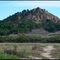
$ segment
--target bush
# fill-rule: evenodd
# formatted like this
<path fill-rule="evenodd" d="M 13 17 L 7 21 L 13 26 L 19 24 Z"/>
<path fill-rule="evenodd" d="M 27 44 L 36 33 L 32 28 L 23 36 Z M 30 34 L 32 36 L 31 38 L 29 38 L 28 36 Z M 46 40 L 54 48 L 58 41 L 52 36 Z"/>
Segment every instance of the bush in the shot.
<path fill-rule="evenodd" d="M 36 37 L 32 36 L 26 36 L 23 34 L 19 34 L 16 36 L 0 36 L 0 42 L 11 42 L 15 43 L 13 42 L 18 43 L 28 43 L 26 42 L 31 43 L 60 43 L 60 36 L 50 37 L 38 37 L 34 36 Z"/>

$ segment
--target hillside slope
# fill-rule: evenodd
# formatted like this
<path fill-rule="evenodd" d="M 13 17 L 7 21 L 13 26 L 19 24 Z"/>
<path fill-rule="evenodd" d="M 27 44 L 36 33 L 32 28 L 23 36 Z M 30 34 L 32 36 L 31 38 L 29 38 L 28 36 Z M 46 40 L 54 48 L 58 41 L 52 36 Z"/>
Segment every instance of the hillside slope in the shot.
<path fill-rule="evenodd" d="M 26 33 L 27 36 L 36 36 L 49 37 L 60 36 L 60 31 L 54 32 L 49 32 L 45 30 L 42 28 L 38 29 L 33 29 L 32 32 Z"/>

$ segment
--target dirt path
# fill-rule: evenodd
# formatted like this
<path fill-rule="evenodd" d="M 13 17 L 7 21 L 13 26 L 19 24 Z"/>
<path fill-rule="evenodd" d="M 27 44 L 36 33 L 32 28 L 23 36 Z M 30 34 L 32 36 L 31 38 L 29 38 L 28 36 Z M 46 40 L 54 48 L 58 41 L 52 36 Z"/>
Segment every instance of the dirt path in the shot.
<path fill-rule="evenodd" d="M 53 57 L 50 55 L 52 50 L 54 49 L 52 45 L 51 46 L 47 46 L 44 48 L 43 49 L 44 51 L 41 55 L 45 57 L 50 59 L 51 58 Z"/>
<path fill-rule="evenodd" d="M 31 56 L 29 56 L 30 58 L 35 59 L 42 59 L 42 58 Z"/>

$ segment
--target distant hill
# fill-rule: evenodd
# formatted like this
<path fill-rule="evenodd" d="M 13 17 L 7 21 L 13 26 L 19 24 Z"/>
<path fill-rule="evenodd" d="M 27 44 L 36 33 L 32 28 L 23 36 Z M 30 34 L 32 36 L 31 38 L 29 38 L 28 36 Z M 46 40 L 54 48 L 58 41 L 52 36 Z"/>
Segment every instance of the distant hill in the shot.
<path fill-rule="evenodd" d="M 33 29 L 38 29 L 42 28 L 49 32 L 55 32 L 60 30 L 60 19 L 47 11 L 44 9 L 42 9 L 38 7 L 31 10 L 27 10 L 29 9 L 25 10 L 21 11 L 23 12 L 18 12 L 14 14 L 13 15 L 8 17 L 1 21 L 0 22 L 0 35 L 5 35 L 12 34 L 23 33 L 27 33 L 32 32 Z"/>

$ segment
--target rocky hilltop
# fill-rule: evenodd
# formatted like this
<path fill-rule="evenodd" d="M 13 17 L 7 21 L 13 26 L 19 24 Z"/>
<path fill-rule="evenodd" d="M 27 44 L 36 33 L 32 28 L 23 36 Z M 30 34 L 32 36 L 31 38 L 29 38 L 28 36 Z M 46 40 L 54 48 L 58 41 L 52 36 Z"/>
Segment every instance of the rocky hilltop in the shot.
<path fill-rule="evenodd" d="M 29 22 L 34 21 L 32 22 L 38 23 L 42 23 L 46 21 L 47 20 L 51 20 L 53 22 L 60 22 L 60 19 L 47 11 L 44 9 L 42 9 L 38 7 L 37 8 L 30 10 L 26 9 L 28 10 L 23 10 L 22 12 L 18 12 L 13 15 L 8 17 L 5 19 L 3 19 L 9 22 L 23 22 L 21 21 L 25 22 L 23 21 Z"/>

